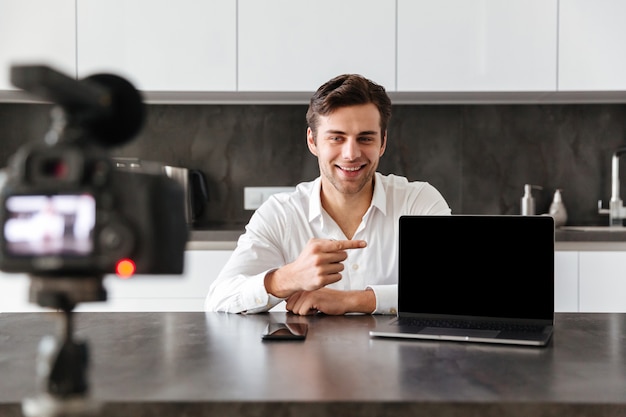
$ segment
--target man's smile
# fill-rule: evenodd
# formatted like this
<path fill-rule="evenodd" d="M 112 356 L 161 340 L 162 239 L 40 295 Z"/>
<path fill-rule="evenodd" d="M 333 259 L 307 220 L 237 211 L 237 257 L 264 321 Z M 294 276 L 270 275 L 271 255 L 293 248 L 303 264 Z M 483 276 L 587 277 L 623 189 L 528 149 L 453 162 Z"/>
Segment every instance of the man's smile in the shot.
<path fill-rule="evenodd" d="M 348 166 L 336 165 L 340 172 L 342 177 L 345 179 L 355 179 L 359 177 L 361 177 L 362 172 L 366 164 L 362 164 L 364 165 L 352 166 Z"/>
<path fill-rule="evenodd" d="M 356 172 L 360 170 L 364 167 L 365 167 L 365 164 L 361 165 L 355 166 L 347 166 L 335 165 L 341 170 L 347 172 Z"/>

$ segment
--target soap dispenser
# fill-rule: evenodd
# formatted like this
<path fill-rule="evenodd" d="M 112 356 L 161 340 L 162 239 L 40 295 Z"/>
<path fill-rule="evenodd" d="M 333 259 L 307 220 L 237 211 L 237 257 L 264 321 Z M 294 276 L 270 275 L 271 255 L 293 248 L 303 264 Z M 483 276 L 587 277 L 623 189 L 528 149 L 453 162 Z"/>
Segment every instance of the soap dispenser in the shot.
<path fill-rule="evenodd" d="M 524 187 L 524 194 L 521 200 L 521 215 L 535 215 L 535 201 L 532 195 L 532 188 L 538 189 L 542 189 L 542 187 L 537 185 L 525 184 Z"/>
<path fill-rule="evenodd" d="M 548 214 L 554 218 L 555 227 L 560 227 L 566 224 L 567 218 L 567 211 L 563 203 L 562 198 L 561 189 L 557 189 L 554 194 L 553 200 L 550 206 Z"/>

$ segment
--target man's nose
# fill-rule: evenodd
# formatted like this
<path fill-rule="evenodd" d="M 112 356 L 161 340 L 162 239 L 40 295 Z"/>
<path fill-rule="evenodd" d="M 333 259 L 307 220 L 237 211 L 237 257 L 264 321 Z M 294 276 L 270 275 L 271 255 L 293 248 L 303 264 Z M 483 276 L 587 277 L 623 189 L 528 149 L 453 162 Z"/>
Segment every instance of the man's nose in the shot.
<path fill-rule="evenodd" d="M 349 139 L 345 141 L 342 151 L 343 151 L 343 158 L 347 160 L 352 160 L 357 159 L 360 155 L 360 149 L 358 141 L 355 139 Z"/>

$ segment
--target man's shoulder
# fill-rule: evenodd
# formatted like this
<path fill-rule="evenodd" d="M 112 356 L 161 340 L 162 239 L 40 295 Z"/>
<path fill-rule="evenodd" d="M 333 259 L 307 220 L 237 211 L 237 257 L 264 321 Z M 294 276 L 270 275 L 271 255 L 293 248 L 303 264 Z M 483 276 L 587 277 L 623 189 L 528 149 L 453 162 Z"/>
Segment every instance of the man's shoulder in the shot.
<path fill-rule="evenodd" d="M 299 211 L 306 207 L 308 207 L 310 199 L 316 184 L 317 180 L 306 182 L 300 182 L 291 190 L 278 192 L 270 196 L 266 202 L 262 205 L 266 210 L 269 206 L 273 210 L 280 208 L 281 210 L 286 212 L 294 210 Z"/>
<path fill-rule="evenodd" d="M 248 230 L 254 230 L 256 234 L 278 234 L 282 235 L 285 230 L 292 227 L 297 224 L 302 224 L 307 222 L 309 209 L 309 204 L 315 181 L 298 183 L 294 190 L 276 193 L 272 195 L 255 210 L 247 227 Z"/>
<path fill-rule="evenodd" d="M 291 200 L 295 200 L 300 201 L 309 199 L 318 180 L 316 180 L 298 183 L 292 190 L 281 192 L 274 194 L 275 197 L 282 202 Z"/>
<path fill-rule="evenodd" d="M 423 187 L 428 185 L 428 183 L 423 181 L 410 181 L 407 177 L 394 174 L 385 174 L 377 173 L 376 176 L 377 180 L 387 189 L 392 188 L 404 188 L 419 189 Z"/>

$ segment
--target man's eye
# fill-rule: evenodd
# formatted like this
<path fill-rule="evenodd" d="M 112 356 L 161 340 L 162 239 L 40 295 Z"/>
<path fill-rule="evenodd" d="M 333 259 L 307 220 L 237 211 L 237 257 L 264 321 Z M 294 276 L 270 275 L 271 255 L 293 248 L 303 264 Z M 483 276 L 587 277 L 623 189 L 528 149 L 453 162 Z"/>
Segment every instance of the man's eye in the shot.
<path fill-rule="evenodd" d="M 361 137 L 360 136 L 359 141 L 364 142 L 372 142 L 374 139 L 371 137 Z"/>

